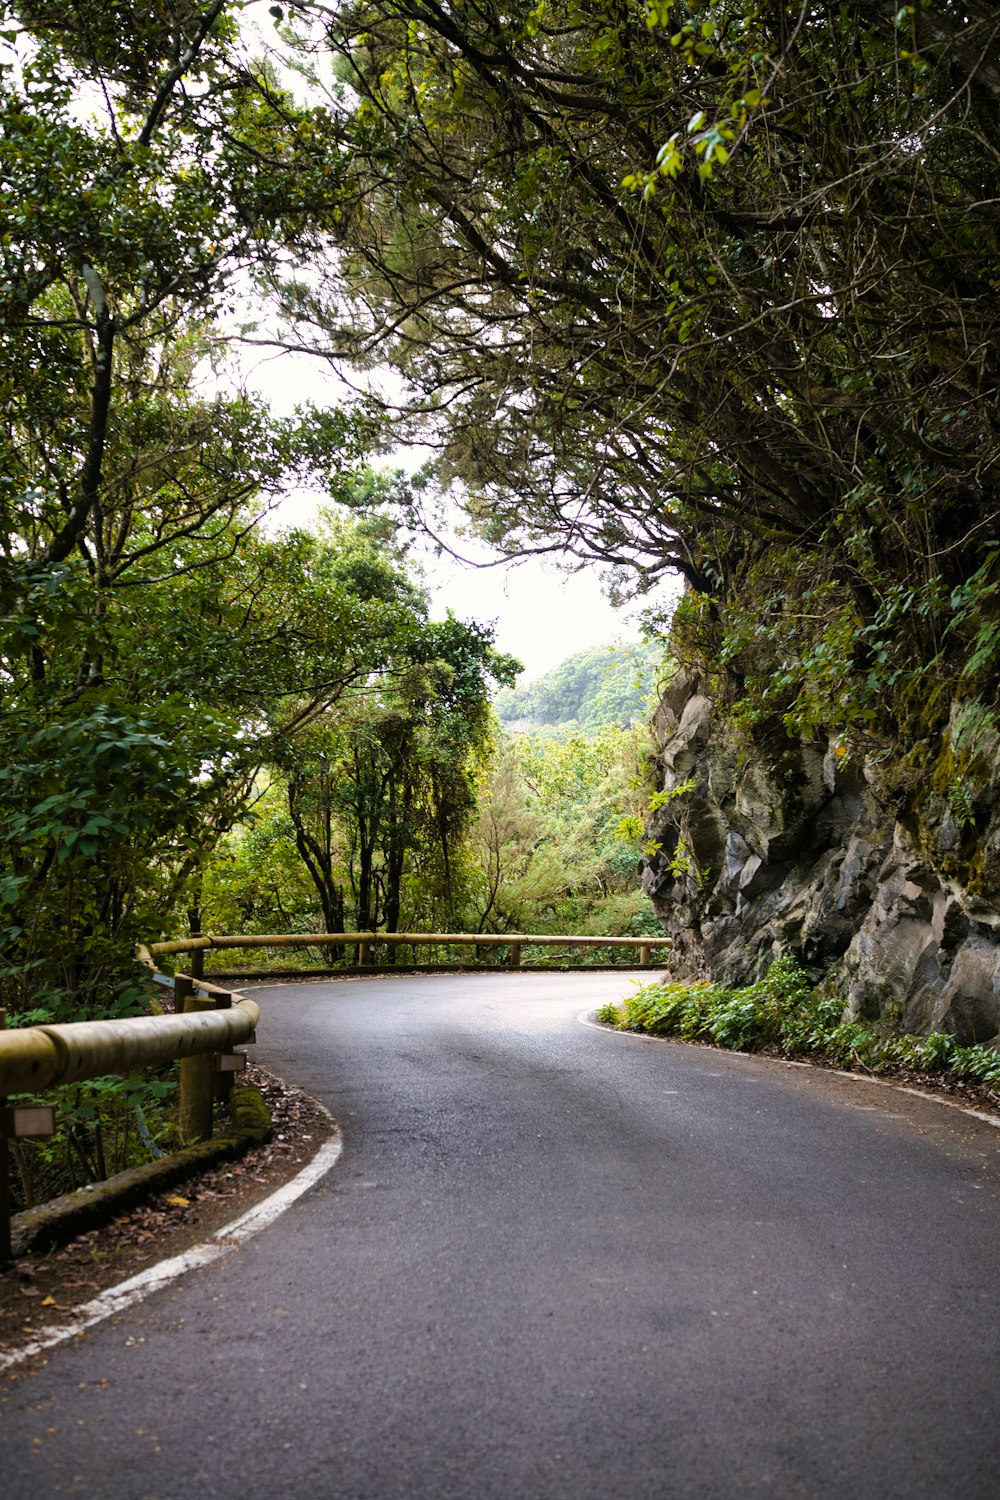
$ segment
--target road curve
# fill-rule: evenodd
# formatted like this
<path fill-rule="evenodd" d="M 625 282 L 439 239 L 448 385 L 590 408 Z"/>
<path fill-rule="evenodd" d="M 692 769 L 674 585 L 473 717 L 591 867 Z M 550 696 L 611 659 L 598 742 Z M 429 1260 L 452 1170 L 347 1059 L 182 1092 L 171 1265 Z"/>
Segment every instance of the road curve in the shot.
<path fill-rule="evenodd" d="M 258 1059 L 325 1101 L 343 1126 L 345 1151 L 333 1172 L 271 1227 L 221 1262 L 191 1274 L 4 1383 L 0 1425 L 0 1497 L 10 1500 L 77 1494 L 95 1500 L 273 1499 L 372 1500 L 711 1500 L 715 1497 L 991 1500 L 1000 1492 L 999 1130 L 930 1101 L 793 1066 L 611 1033 L 579 1024 L 580 1013 L 630 987 L 623 976 L 518 974 L 398 977 L 262 989 Z"/>

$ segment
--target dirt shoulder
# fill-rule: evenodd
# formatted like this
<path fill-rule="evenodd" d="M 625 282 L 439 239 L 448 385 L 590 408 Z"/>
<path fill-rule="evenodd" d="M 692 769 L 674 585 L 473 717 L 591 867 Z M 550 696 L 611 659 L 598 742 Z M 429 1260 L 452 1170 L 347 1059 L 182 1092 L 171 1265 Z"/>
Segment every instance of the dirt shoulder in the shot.
<path fill-rule="evenodd" d="M 40 1328 L 59 1326 L 69 1320 L 74 1308 L 131 1276 L 198 1243 L 239 1216 L 292 1178 L 335 1131 L 331 1117 L 316 1101 L 252 1064 L 242 1078 L 261 1090 L 272 1116 L 274 1135 L 268 1144 L 250 1149 L 241 1159 L 203 1171 L 180 1187 L 158 1193 L 145 1204 L 122 1213 L 103 1226 L 80 1235 L 60 1248 L 25 1255 L 0 1275 L 0 1352 L 8 1352 L 31 1340 Z"/>

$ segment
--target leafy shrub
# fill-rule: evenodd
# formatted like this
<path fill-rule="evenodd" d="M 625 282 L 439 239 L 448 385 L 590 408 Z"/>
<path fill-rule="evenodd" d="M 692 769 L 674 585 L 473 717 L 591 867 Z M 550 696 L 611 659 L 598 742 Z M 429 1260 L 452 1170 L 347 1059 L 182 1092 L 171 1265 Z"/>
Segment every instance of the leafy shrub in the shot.
<path fill-rule="evenodd" d="M 706 1040 L 722 1046 L 753 1050 L 779 1039 L 786 1023 L 804 1038 L 814 1029 L 816 1017 L 803 1009 L 812 1000 L 808 978 L 792 959 L 778 959 L 764 979 L 751 986 L 733 989 L 706 982 L 653 984 L 642 988 L 626 1000 L 619 1026 L 655 1034 L 678 1034 L 685 1038 Z"/>
<path fill-rule="evenodd" d="M 598 1020 L 604 1024 L 617 1027 L 622 1015 L 617 1005 L 613 1002 L 608 1002 L 599 1008 L 596 1014 Z"/>

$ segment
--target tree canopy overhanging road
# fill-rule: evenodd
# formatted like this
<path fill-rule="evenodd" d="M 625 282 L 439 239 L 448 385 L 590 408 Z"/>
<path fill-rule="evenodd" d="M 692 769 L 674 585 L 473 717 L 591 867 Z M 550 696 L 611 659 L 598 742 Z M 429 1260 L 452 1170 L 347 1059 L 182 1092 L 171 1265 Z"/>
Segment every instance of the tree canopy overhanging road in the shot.
<path fill-rule="evenodd" d="M 636 932 L 667 925 L 680 975 L 755 983 L 780 949 L 796 954 L 855 1012 L 889 1030 L 950 1036 L 967 1052 L 1000 1034 L 1000 650 L 997 6 L 975 0 L 876 5 L 618 0 L 612 5 L 420 0 L 10 0 L 0 32 L 0 1001 L 11 1026 L 141 1011 L 133 946 L 156 932 L 240 928 Z M 644 628 L 666 653 L 654 770 L 641 731 L 503 749 L 488 700 L 517 670 L 487 623 L 431 618 L 432 600 L 412 569 L 415 538 L 439 545 L 453 501 L 498 554 L 558 554 L 573 567 L 600 566 L 615 596 L 648 599 Z M 58 1147 L 21 1152 L 15 1190 L 24 1208 L 136 1162 L 135 1103 L 154 1136 L 170 1129 L 168 1080 L 151 1080 L 141 1095 L 108 1085 L 60 1098 Z M 265 407 L 247 363 L 286 353 L 311 359 L 307 402 L 282 415 Z M 266 528 L 265 514 L 292 491 L 324 496 L 334 509 L 309 532 Z M 669 741 L 698 697 L 696 766 Z M 417 444 L 429 463 L 411 475 L 382 465 L 401 444 Z M 676 608 L 655 593 L 675 573 L 688 585 Z"/>
<path fill-rule="evenodd" d="M 5 1387 L 0 1453 L 6 1500 L 62 1494 L 126 1497 L 315 1495 L 324 1500 L 632 1496 L 993 1496 L 1000 1471 L 995 1250 L 1000 1222 L 1000 1139 L 988 1123 L 901 1092 L 784 1064 L 602 1031 L 579 1024 L 580 1013 L 630 985 L 622 975 L 407 976 L 263 989 L 260 1060 L 325 1101 L 344 1128 L 344 1155 L 326 1180 L 244 1248 L 62 1348 Z"/>

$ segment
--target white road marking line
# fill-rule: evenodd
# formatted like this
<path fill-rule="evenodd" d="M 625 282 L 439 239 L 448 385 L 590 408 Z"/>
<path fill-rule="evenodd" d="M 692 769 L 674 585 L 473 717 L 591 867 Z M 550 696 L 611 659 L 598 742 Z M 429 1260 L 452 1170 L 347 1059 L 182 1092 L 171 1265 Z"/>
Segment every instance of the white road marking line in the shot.
<path fill-rule="evenodd" d="M 595 1012 L 590 1011 L 583 1011 L 577 1017 L 578 1023 L 606 1034 L 624 1037 L 648 1043 L 659 1039 L 646 1034 L 628 1030 L 618 1031 L 594 1019 Z"/>
<path fill-rule="evenodd" d="M 763 1063 L 778 1064 L 785 1067 L 813 1068 L 823 1072 L 828 1077 L 850 1080 L 889 1089 L 950 1108 L 1000 1129 L 1000 1117 L 920 1089 L 844 1069 L 829 1068 L 819 1064 L 728 1049 L 718 1049 L 728 1056 L 754 1058 Z M 658 1036 L 628 1031 L 617 1031 L 597 1021 L 594 1012 L 584 1011 L 577 1018 L 578 1022 L 593 1029 L 617 1036 L 630 1036 L 648 1042 L 662 1041 L 685 1045 L 682 1038 L 667 1035 Z M 700 1050 L 711 1050 L 710 1044 L 701 1044 Z M 719 1077 L 726 1075 L 712 1073 L 706 1076 Z"/>
<path fill-rule="evenodd" d="M 893 1083 L 888 1080 L 871 1077 L 846 1070 L 825 1069 L 823 1070 L 836 1076 L 872 1084 L 923 1099 L 928 1099 L 938 1104 L 954 1109 L 988 1124 L 1000 1130 L 1000 1118 L 967 1105 L 907 1086 Z"/>
<path fill-rule="evenodd" d="M 338 1129 L 332 1139 L 324 1144 L 308 1164 L 293 1178 L 274 1193 L 219 1230 L 207 1241 L 143 1271 L 103 1293 L 76 1309 L 70 1322 L 63 1326 L 42 1328 L 30 1343 L 10 1352 L 0 1354 L 0 1373 L 71 1338 L 80 1336 L 98 1323 L 133 1306 L 181 1275 L 219 1260 L 274 1221 L 334 1166 L 342 1151 L 342 1138 Z"/>

